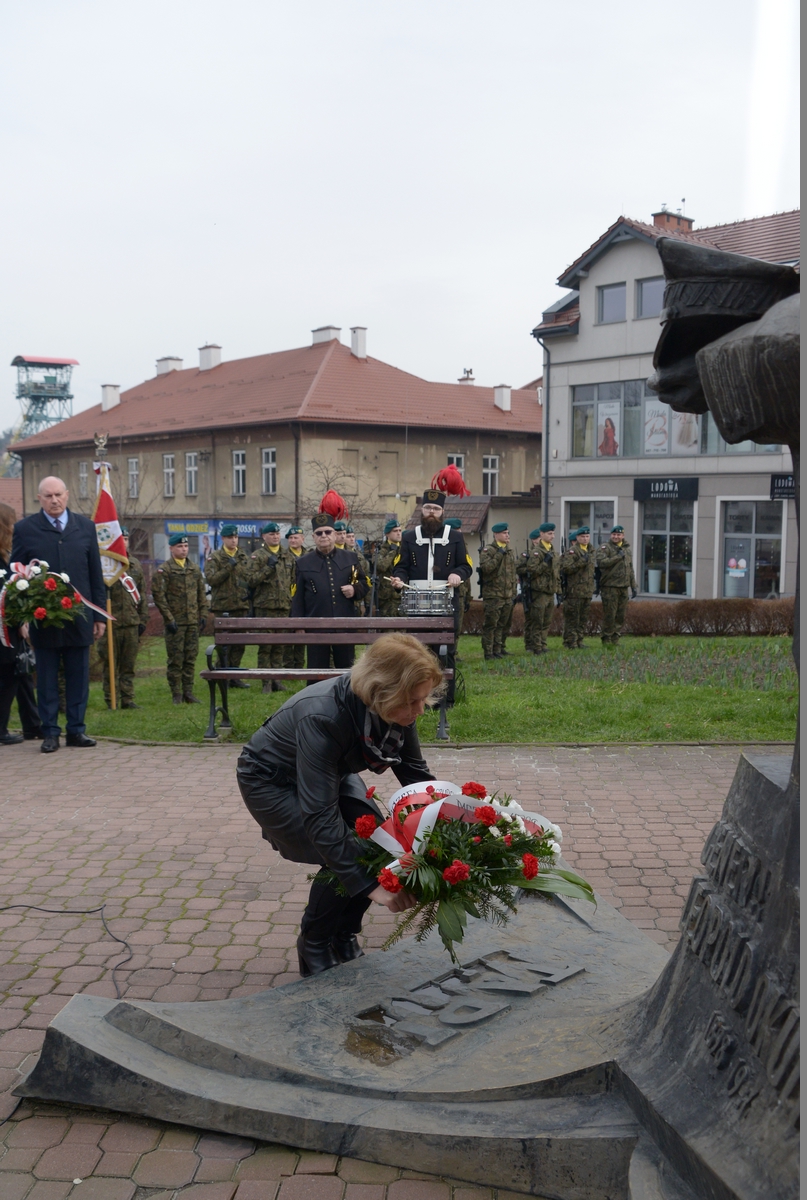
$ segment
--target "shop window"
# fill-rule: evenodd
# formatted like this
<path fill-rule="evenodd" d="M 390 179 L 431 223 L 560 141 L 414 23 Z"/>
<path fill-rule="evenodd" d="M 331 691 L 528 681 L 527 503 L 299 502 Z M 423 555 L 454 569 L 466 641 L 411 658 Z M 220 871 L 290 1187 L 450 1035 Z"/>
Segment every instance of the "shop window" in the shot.
<path fill-rule="evenodd" d="M 781 453 L 782 449 L 781 444 L 758 444 L 748 440 L 732 445 L 727 444 L 720 435 L 711 413 L 705 413 L 701 419 L 700 454 L 720 454 Z"/>
<path fill-rule="evenodd" d="M 781 564 L 782 501 L 731 501 L 724 504 L 723 537 L 723 596 L 729 598 L 777 598 L 780 592 Z"/>
<path fill-rule="evenodd" d="M 598 546 L 609 540 L 610 534 L 614 524 L 614 501 L 596 501 L 577 501 L 569 502 L 567 508 L 567 530 L 573 530 L 587 525 L 591 531 L 591 544 Z"/>
<path fill-rule="evenodd" d="M 694 503 L 690 501 L 664 501 L 654 500 L 644 502 L 642 514 L 641 590 L 652 595 L 671 595 L 692 596 L 692 551 L 694 520 Z"/>

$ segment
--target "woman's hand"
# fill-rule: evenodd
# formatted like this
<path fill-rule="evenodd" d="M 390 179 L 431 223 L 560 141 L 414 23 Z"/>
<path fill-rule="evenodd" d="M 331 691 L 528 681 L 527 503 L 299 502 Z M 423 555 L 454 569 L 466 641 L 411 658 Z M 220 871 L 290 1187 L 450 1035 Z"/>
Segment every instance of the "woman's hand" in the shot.
<path fill-rule="evenodd" d="M 20 627 L 20 634 L 23 640 L 29 641 L 29 623 L 25 621 Z"/>
<path fill-rule="evenodd" d="M 416 898 L 405 890 L 395 893 L 391 893 L 378 885 L 369 895 L 370 900 L 383 905 L 394 913 L 402 912 L 413 907 L 417 904 Z"/>

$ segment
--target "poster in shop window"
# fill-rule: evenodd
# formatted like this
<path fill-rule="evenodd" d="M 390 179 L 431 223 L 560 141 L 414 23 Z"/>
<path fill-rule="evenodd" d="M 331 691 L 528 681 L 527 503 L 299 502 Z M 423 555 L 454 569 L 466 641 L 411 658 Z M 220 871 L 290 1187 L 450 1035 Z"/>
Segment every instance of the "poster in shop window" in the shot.
<path fill-rule="evenodd" d="M 694 454 L 698 452 L 699 444 L 699 424 L 697 415 L 690 413 L 671 411 L 671 454 L 676 455 Z"/>
<path fill-rule="evenodd" d="M 669 406 L 657 400 L 646 399 L 645 403 L 644 418 L 644 454 L 649 456 L 656 455 L 664 455 L 668 454 L 669 432 L 669 420 L 671 412 Z"/>
<path fill-rule="evenodd" d="M 598 403 L 598 424 L 597 428 L 598 456 L 609 457 L 616 457 L 619 452 L 621 402 L 616 401 Z"/>

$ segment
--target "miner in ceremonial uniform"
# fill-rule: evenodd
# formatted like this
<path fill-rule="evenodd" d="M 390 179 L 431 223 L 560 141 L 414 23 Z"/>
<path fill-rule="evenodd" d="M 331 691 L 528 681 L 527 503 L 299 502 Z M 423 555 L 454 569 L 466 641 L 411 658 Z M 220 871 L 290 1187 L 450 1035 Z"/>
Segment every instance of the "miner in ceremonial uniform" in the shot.
<path fill-rule="evenodd" d="M 211 554 L 204 566 L 206 580 L 211 589 L 210 609 L 215 616 L 229 616 L 236 619 L 249 616 L 249 593 L 247 579 L 247 572 L 250 561 L 246 553 L 238 547 L 238 526 L 232 522 L 222 525 L 219 532 L 222 546 Z M 218 648 L 218 660 L 220 666 L 226 665 L 232 668 L 239 668 L 246 648 L 240 645 Z M 245 688 L 249 686 L 246 681 L 230 681 L 229 686 Z"/>
<path fill-rule="evenodd" d="M 311 520 L 316 549 L 298 559 L 296 566 L 296 587 L 292 600 L 291 617 L 320 617 L 327 618 L 355 616 L 354 600 L 364 598 L 370 588 L 361 570 L 356 555 L 348 550 L 335 548 L 334 513 L 320 510 Z M 309 668 L 329 668 L 331 652 L 335 668 L 350 669 L 354 660 L 354 646 L 347 644 L 307 646 L 307 664 Z M 335 493 L 328 493 L 321 504 L 325 505 Z M 343 507 L 344 502 L 337 496 Z"/>
<path fill-rule="evenodd" d="M 302 555 L 305 538 L 305 534 L 302 526 L 294 524 L 289 527 L 285 536 L 288 544 L 288 551 L 294 561 L 296 579 L 296 563 Z M 294 669 L 301 669 L 305 667 L 305 647 L 301 645 L 289 645 L 285 647 L 284 666 Z"/>
<path fill-rule="evenodd" d="M 384 541 L 376 552 L 375 567 L 376 590 L 378 615 L 385 617 L 398 617 L 400 613 L 400 594 L 389 580 L 393 566 L 398 556 L 402 533 L 400 522 L 395 518 L 391 518 L 384 526 Z"/>
<path fill-rule="evenodd" d="M 393 568 L 394 586 L 401 590 L 405 584 L 421 582 L 427 586 L 433 583 L 446 583 L 453 593 L 454 612 L 459 603 L 458 589 L 464 580 L 469 578 L 472 570 L 472 561 L 468 555 L 461 532 L 446 525 L 442 517 L 447 495 L 434 486 L 424 492 L 421 505 L 422 516 L 420 525 L 402 534 L 399 557 Z M 449 646 L 447 654 L 446 666 L 453 671 L 455 664 L 455 646 Z M 452 707 L 454 700 L 455 682 L 453 676 L 448 683 L 447 704 Z M 464 490 L 464 483 L 455 468 L 447 468 L 434 479 L 445 478 L 452 469 L 459 480 L 459 484 Z"/>
<path fill-rule="evenodd" d="M 148 621 L 148 603 L 144 574 L 140 562 L 129 554 L 129 530 L 121 526 L 121 530 L 128 559 L 128 566 L 121 577 L 108 590 L 112 614 L 114 621 L 111 625 L 113 636 L 114 665 L 117 703 L 121 709 L 132 709 L 140 707 L 134 701 L 134 676 L 140 638 L 144 632 Z M 107 707 L 111 707 L 108 634 L 98 641 L 98 652 L 103 666 L 103 688 Z"/>
<path fill-rule="evenodd" d="M 556 594 L 560 593 L 560 560 L 554 548 L 555 524 L 547 521 L 529 534 L 532 546 L 530 553 L 522 553 L 516 569 L 521 582 L 525 614 L 525 651 L 536 654 L 546 653 L 547 649 L 547 637 L 553 614 Z"/>
<path fill-rule="evenodd" d="M 588 526 L 583 526 L 570 536 L 570 544 L 560 563 L 561 574 L 565 577 L 563 642 L 567 649 L 582 648 L 594 589 L 595 556 L 590 545 L 590 530 Z"/>
<path fill-rule="evenodd" d="M 485 659 L 500 658 L 506 653 L 506 640 L 509 633 L 517 590 L 516 562 L 509 544 L 510 539 L 509 526 L 505 521 L 492 525 L 494 541 L 480 552 L 479 564 L 484 612 L 482 639 L 483 654 Z"/>
<path fill-rule="evenodd" d="M 188 557 L 188 537 L 184 534 L 174 534 L 169 538 L 170 558 L 155 571 L 152 581 L 152 594 L 156 605 L 164 620 L 167 663 L 167 677 L 174 704 L 200 703 L 193 693 L 193 686 L 200 633 L 204 627 L 208 613 L 204 579 L 200 570 Z"/>
<path fill-rule="evenodd" d="M 635 599 L 637 585 L 632 563 L 631 547 L 625 539 L 623 526 L 615 525 L 611 531 L 610 540 L 599 547 L 596 553 L 596 566 L 599 570 L 603 613 L 601 640 L 604 645 L 614 645 L 618 644 L 625 620 L 629 590 Z"/>
<path fill-rule="evenodd" d="M 298 559 L 288 550 L 281 547 L 280 527 L 276 521 L 269 521 L 262 527 L 261 534 L 263 544 L 251 557 L 247 573 L 247 582 L 253 593 L 253 611 L 255 617 L 284 618 L 289 616 L 297 563 L 303 559 Z M 263 645 L 258 648 L 258 667 L 280 669 L 285 665 L 285 645 Z M 263 692 L 285 691 L 282 684 L 275 680 L 263 682 Z"/>

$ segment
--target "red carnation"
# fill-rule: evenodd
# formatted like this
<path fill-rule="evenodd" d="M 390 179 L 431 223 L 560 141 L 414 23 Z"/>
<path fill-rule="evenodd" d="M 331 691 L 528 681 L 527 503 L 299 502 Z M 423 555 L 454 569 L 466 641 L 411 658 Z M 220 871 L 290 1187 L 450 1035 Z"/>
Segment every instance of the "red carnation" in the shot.
<path fill-rule="evenodd" d="M 495 825 L 498 819 L 498 815 L 495 809 L 490 805 L 486 805 L 475 808 L 474 812 L 474 818 L 478 821 L 489 827 Z"/>
<path fill-rule="evenodd" d="M 481 843 L 482 838 L 478 836 L 474 836 L 472 840 L 475 844 Z"/>
<path fill-rule="evenodd" d="M 463 795 L 484 800 L 487 794 L 487 790 L 484 785 L 472 781 L 464 783 L 461 790 Z"/>
<path fill-rule="evenodd" d="M 443 870 L 443 877 L 448 883 L 453 885 L 460 882 L 468 880 L 470 876 L 470 866 L 458 859 L 455 859 L 452 864 Z"/>
<path fill-rule="evenodd" d="M 72 599 L 68 596 L 64 596 L 61 600 L 61 606 L 66 610 L 72 609 L 73 604 Z"/>
<path fill-rule="evenodd" d="M 393 893 L 399 892 L 403 887 L 397 875 L 388 868 L 383 868 L 378 877 L 378 881 L 384 890 Z"/>
<path fill-rule="evenodd" d="M 430 785 L 426 787 L 425 791 L 429 794 L 433 794 L 435 790 L 433 786 Z"/>
<path fill-rule="evenodd" d="M 49 576 L 45 578 L 44 583 L 44 588 L 50 591 L 55 591 L 57 587 L 57 584 L 55 579 Z"/>
<path fill-rule="evenodd" d="M 40 606 L 34 610 L 34 619 L 41 620 L 47 617 L 47 611 L 44 607 Z"/>
<path fill-rule="evenodd" d="M 522 857 L 522 861 L 523 865 L 522 872 L 525 878 L 529 880 L 534 878 L 538 875 L 539 865 L 538 860 L 533 854 L 525 853 Z"/>
<path fill-rule="evenodd" d="M 367 789 L 366 794 L 366 799 L 371 799 L 374 795 L 377 789 L 374 784 Z"/>
<path fill-rule="evenodd" d="M 375 831 L 376 827 L 376 819 L 371 815 L 367 814 L 361 816 L 356 820 L 354 828 L 357 836 L 363 839 L 369 839 Z"/>
<path fill-rule="evenodd" d="M 433 849 L 429 849 L 429 855 L 432 857 L 437 857 L 437 851 Z"/>
<path fill-rule="evenodd" d="M 512 845 L 512 837 L 509 833 L 502 838 L 504 844 L 508 847 Z"/>

